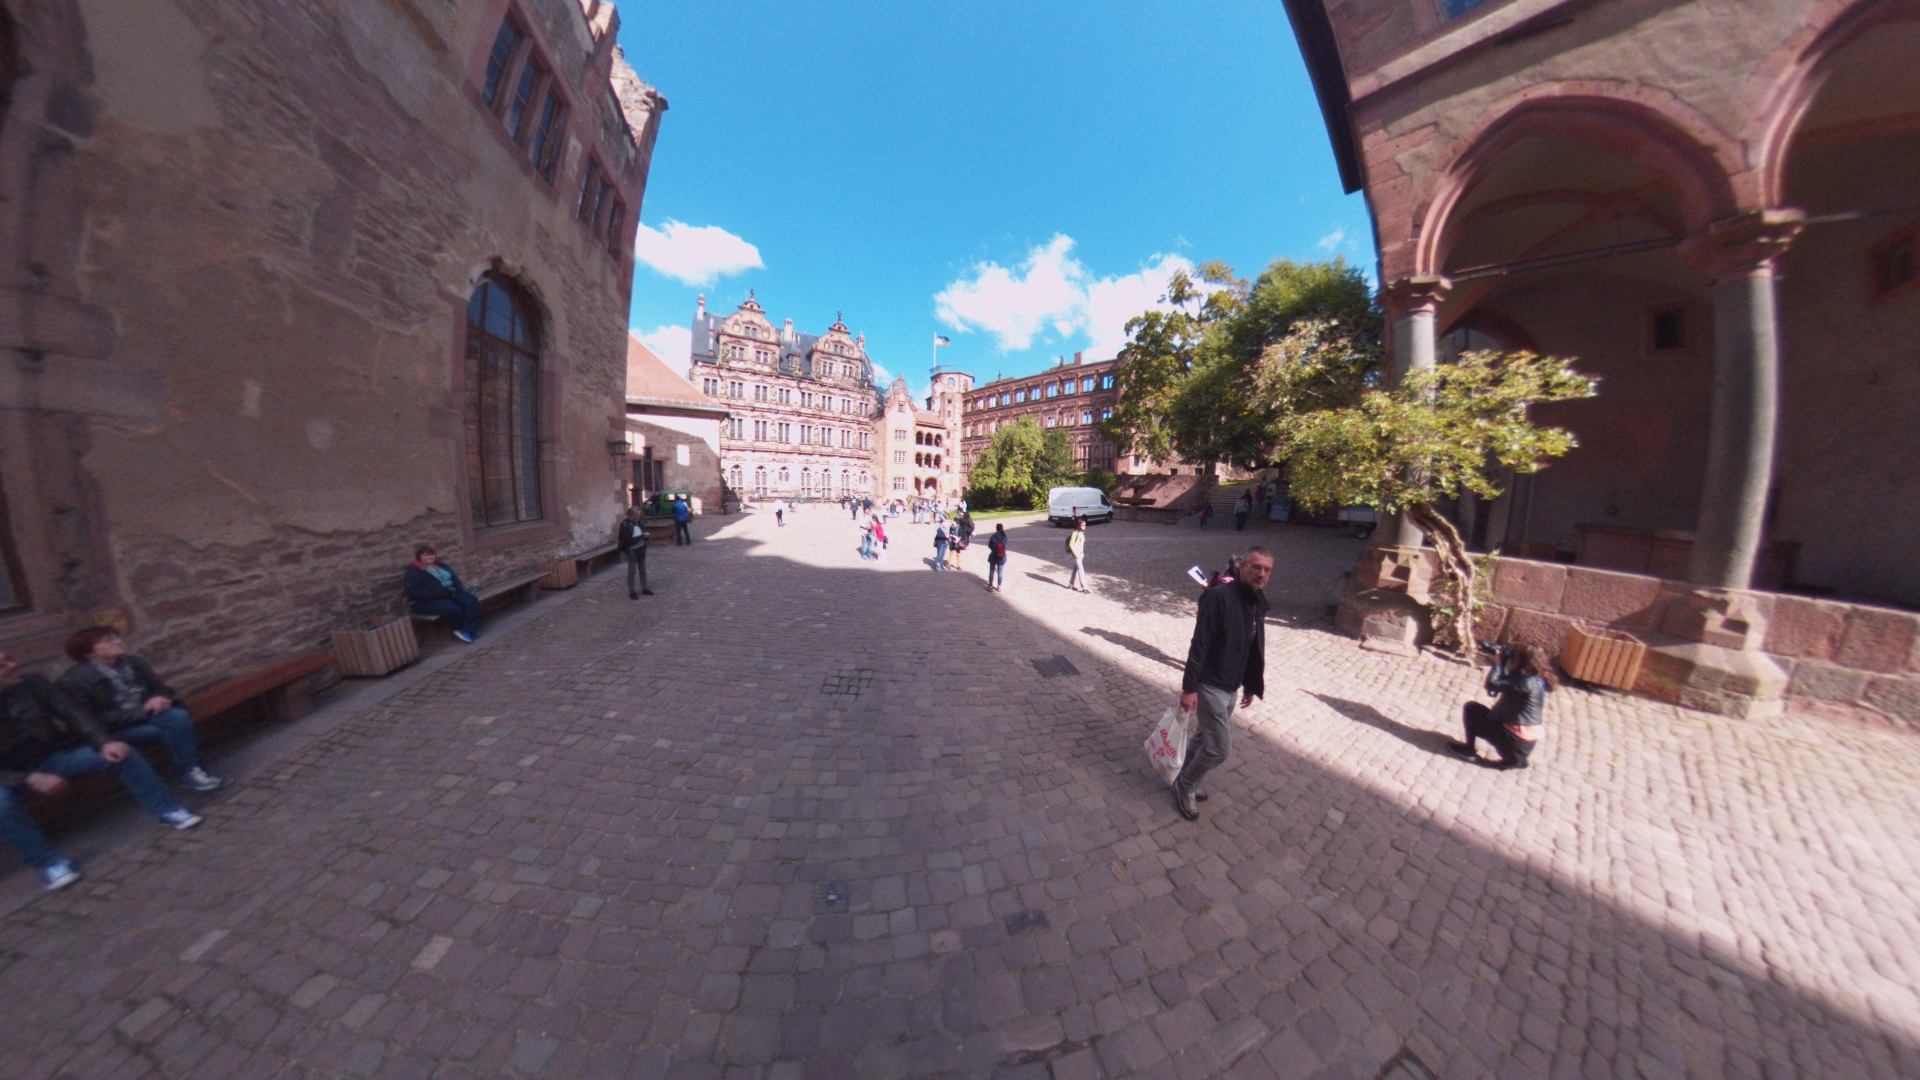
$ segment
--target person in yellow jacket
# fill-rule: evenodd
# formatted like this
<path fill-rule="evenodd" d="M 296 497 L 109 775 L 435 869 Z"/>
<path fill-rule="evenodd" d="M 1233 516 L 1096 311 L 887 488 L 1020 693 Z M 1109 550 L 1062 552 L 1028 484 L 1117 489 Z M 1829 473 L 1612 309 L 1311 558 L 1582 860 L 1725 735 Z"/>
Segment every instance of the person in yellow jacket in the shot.
<path fill-rule="evenodd" d="M 1074 565 L 1068 587 L 1082 593 L 1090 593 L 1084 566 L 1085 543 L 1087 523 L 1085 519 L 1076 516 L 1075 522 L 1066 544 L 1068 553 L 1073 557 Z"/>

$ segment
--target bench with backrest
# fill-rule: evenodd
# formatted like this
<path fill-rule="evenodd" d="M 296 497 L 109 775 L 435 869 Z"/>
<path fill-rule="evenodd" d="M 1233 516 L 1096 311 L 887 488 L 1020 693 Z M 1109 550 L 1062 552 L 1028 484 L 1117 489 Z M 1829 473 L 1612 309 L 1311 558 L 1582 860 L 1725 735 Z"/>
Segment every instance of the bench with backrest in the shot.
<path fill-rule="evenodd" d="M 530 601 L 537 596 L 541 580 L 547 576 L 546 570 L 536 570 L 497 580 L 471 590 L 480 601 L 482 611 L 497 610 L 503 607 L 516 606 Z M 452 633 L 443 616 L 410 612 L 416 627 L 438 627 Z"/>

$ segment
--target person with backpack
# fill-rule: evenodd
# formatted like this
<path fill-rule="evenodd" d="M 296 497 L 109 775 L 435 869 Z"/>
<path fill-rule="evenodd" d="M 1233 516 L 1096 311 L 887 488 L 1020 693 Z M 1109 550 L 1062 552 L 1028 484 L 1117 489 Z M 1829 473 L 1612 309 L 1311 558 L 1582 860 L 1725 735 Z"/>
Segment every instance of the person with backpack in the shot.
<path fill-rule="evenodd" d="M 1004 567 L 1007 556 L 1007 535 L 1003 524 L 996 524 L 995 532 L 988 542 L 988 566 L 987 587 L 990 591 L 999 592 L 1004 582 Z"/>
<path fill-rule="evenodd" d="M 962 569 L 962 555 L 969 546 L 975 530 L 974 524 L 970 516 L 963 511 L 957 521 L 950 551 L 952 569 L 958 570 Z"/>
<path fill-rule="evenodd" d="M 676 546 L 691 545 L 690 524 L 691 511 L 689 502 L 685 496 L 676 496 L 672 505 L 672 517 L 674 522 Z"/>
<path fill-rule="evenodd" d="M 646 566 L 645 562 L 648 539 L 646 535 L 642 507 L 637 504 L 628 508 L 627 513 L 616 527 L 616 546 L 627 566 L 627 577 L 630 599 L 636 600 L 642 595 L 654 595 L 647 585 Z M 639 585 L 636 592 L 636 577 Z"/>
<path fill-rule="evenodd" d="M 1084 564 L 1085 541 L 1087 524 L 1085 519 L 1076 515 L 1073 527 L 1066 541 L 1066 551 L 1073 558 L 1074 566 L 1068 585 L 1071 590 L 1090 594 Z"/>
<path fill-rule="evenodd" d="M 943 521 L 938 524 L 934 538 L 935 556 L 933 570 L 938 571 L 946 569 L 946 557 L 951 538 L 946 525 Z"/>

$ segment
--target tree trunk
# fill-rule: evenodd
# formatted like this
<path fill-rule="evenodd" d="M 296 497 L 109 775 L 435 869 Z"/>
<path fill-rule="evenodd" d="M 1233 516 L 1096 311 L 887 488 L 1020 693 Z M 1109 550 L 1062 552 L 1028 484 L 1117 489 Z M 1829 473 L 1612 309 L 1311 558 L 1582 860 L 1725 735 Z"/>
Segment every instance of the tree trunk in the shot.
<path fill-rule="evenodd" d="M 1454 630 L 1462 656 L 1471 663 L 1476 654 L 1475 602 L 1475 569 L 1460 535 L 1455 526 L 1428 504 L 1406 506 L 1406 512 L 1433 545 L 1439 557 L 1444 586 L 1451 599 L 1454 610 Z"/>

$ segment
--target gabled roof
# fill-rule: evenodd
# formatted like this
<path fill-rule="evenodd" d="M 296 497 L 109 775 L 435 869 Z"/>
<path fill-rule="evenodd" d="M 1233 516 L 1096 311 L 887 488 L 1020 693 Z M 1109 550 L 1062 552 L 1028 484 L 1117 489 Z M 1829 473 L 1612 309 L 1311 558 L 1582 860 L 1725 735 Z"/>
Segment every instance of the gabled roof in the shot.
<path fill-rule="evenodd" d="M 627 404 L 710 412 L 723 416 L 729 411 L 724 404 L 698 390 L 687 380 L 675 372 L 636 336 L 630 333 L 628 338 L 626 396 Z"/>

